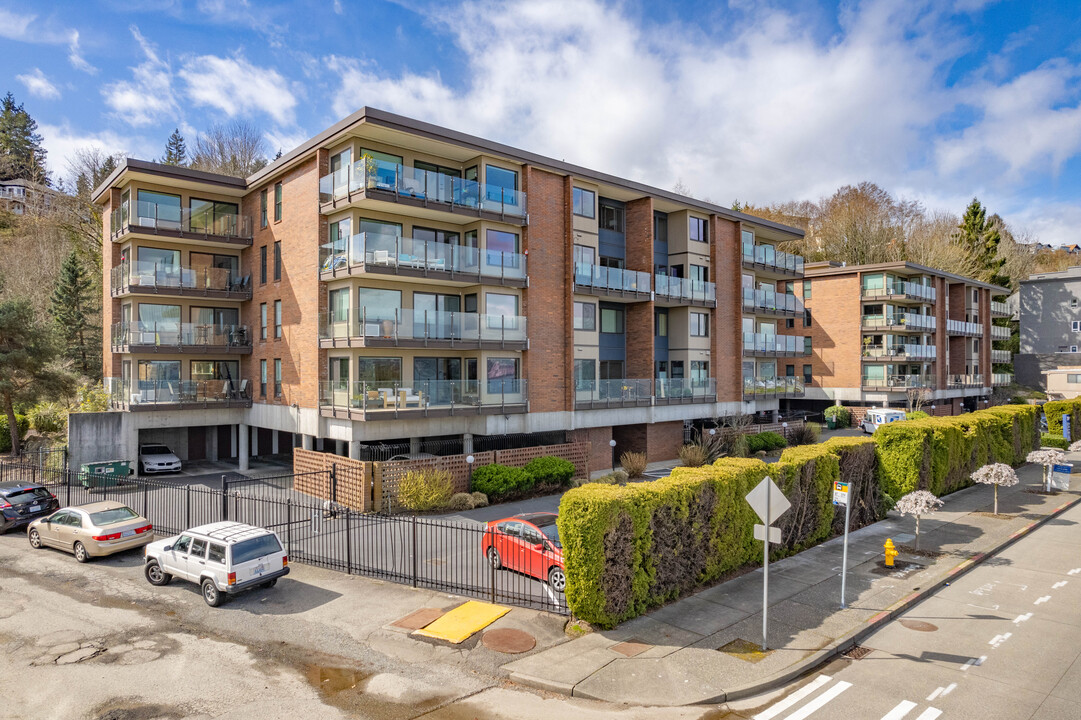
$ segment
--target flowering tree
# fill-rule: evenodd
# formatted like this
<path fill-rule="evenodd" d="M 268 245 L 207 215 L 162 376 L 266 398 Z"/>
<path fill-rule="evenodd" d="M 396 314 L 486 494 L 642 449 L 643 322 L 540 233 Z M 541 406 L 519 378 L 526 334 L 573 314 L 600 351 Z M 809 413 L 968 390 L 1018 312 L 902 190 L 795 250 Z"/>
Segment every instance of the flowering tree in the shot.
<path fill-rule="evenodd" d="M 992 484 L 994 488 L 994 514 L 997 515 L 997 490 L 999 486 L 1009 487 L 1017 484 L 1019 480 L 1015 471 L 1011 466 L 1001 463 L 994 463 L 982 467 L 972 474 L 972 481 L 983 484 Z"/>
<path fill-rule="evenodd" d="M 1044 478 L 1046 491 L 1050 493 L 1050 472 L 1053 465 L 1064 462 L 1065 456 L 1062 450 L 1044 448 L 1029 453 L 1026 458 L 1027 462 L 1043 465 L 1044 469 Z"/>
<path fill-rule="evenodd" d="M 1081 440 L 1073 442 L 1069 445 L 1068 452 L 1077 452 L 1081 451 Z"/>
<path fill-rule="evenodd" d="M 932 493 L 925 490 L 918 490 L 906 494 L 897 501 L 895 508 L 902 516 L 910 514 L 914 515 L 916 519 L 915 548 L 919 549 L 919 531 L 920 515 L 932 513 L 942 506 L 943 502 Z"/>

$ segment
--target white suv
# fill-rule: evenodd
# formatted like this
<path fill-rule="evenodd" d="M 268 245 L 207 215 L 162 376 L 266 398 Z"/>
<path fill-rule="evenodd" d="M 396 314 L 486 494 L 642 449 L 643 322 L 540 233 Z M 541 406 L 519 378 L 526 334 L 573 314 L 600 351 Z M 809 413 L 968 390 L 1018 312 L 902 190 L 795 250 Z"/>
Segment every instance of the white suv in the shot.
<path fill-rule="evenodd" d="M 193 528 L 173 537 L 146 545 L 144 574 L 151 585 L 160 586 L 168 584 L 174 576 L 200 584 L 205 603 L 213 607 L 219 606 L 227 596 L 256 587 L 272 587 L 279 577 L 289 574 L 288 558 L 277 535 L 270 530 L 235 522 L 219 522 Z"/>

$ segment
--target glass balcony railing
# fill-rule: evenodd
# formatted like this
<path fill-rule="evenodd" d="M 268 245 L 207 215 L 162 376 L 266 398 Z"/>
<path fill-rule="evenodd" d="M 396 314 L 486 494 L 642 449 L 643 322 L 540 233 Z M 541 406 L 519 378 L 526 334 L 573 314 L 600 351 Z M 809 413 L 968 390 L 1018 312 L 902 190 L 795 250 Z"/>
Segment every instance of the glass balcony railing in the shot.
<path fill-rule="evenodd" d="M 710 282 L 663 275 L 654 275 L 656 297 L 682 301 L 716 303 L 716 285 Z"/>
<path fill-rule="evenodd" d="M 1009 385 L 1013 383 L 1014 379 L 1014 375 L 1010 373 L 994 373 L 992 376 L 992 386 L 997 387 Z"/>
<path fill-rule="evenodd" d="M 345 313 L 325 312 L 319 315 L 319 339 L 337 339 L 362 338 L 394 344 L 417 341 L 526 343 L 527 334 L 527 319 L 523 316 L 488 315 L 472 313 L 418 310 L 397 308 L 391 311 L 372 311 L 365 309 Z"/>
<path fill-rule="evenodd" d="M 655 397 L 659 403 L 678 402 L 712 402 L 717 399 L 716 382 L 714 378 L 656 378 L 654 382 L 654 391 Z"/>
<path fill-rule="evenodd" d="M 956 320 L 947 320 L 947 332 L 952 335 L 960 335 L 972 337 L 979 337 L 983 335 L 983 327 L 981 323 Z"/>
<path fill-rule="evenodd" d="M 753 355 L 776 355 L 803 356 L 811 354 L 811 348 L 810 337 L 802 336 L 779 335 L 764 333 L 743 333 L 743 348 L 744 354 Z"/>
<path fill-rule="evenodd" d="M 586 403 L 596 406 L 610 406 L 615 407 L 651 404 L 653 389 L 652 379 L 601 379 L 599 380 L 588 380 L 577 382 L 575 388 L 575 402 L 580 403 Z"/>
<path fill-rule="evenodd" d="M 783 293 L 767 290 L 748 288 L 742 288 L 743 308 L 745 312 L 755 312 L 778 313 L 793 315 L 803 314 L 804 308 L 802 300 L 791 294 Z"/>
<path fill-rule="evenodd" d="M 862 297 L 867 298 L 891 298 L 902 297 L 929 302 L 935 302 L 937 294 L 935 288 L 911 281 L 897 281 L 895 282 L 888 282 L 882 287 L 876 288 L 866 287 L 862 288 Z"/>
<path fill-rule="evenodd" d="M 1003 350 L 991 349 L 991 359 L 993 363 L 1006 364 L 1012 363 L 1013 361 L 1012 353 L 1007 350 Z"/>
<path fill-rule="evenodd" d="M 948 387 L 953 388 L 984 387 L 984 376 L 981 374 L 969 374 L 965 375 L 952 375 L 948 376 Z"/>
<path fill-rule="evenodd" d="M 1004 326 L 992 325 L 991 328 L 991 334 L 992 340 L 1006 340 L 1010 338 L 1011 334 L 1010 328 Z"/>
<path fill-rule="evenodd" d="M 437 172 L 367 158 L 320 178 L 320 201 L 325 202 L 364 190 L 375 190 L 445 205 L 521 217 L 526 216 L 526 196 L 524 192 L 511 188 L 469 180 Z"/>
<path fill-rule="evenodd" d="M 773 246 L 765 245 L 754 245 L 745 241 L 742 245 L 742 260 L 744 264 L 749 264 L 771 270 L 784 272 L 789 274 L 802 275 L 804 271 L 804 257 L 776 250 Z"/>
<path fill-rule="evenodd" d="M 651 290 L 651 277 L 649 273 L 582 263 L 575 263 L 574 283 L 579 286 L 622 293 L 650 294 Z"/>
<path fill-rule="evenodd" d="M 250 216 L 231 213 L 208 213 L 204 210 L 197 210 L 140 201 L 135 203 L 135 213 L 131 214 L 123 208 L 118 208 L 112 211 L 110 229 L 114 239 L 127 232 L 152 232 L 165 231 L 209 237 L 237 238 L 250 240 L 252 236 L 252 225 Z"/>
<path fill-rule="evenodd" d="M 167 293 L 171 290 L 212 291 L 238 294 L 246 298 L 251 298 L 250 275 L 240 277 L 227 268 L 208 267 L 192 268 L 146 261 L 127 261 L 111 269 L 111 291 L 115 294 L 136 290 L 146 290 Z"/>
<path fill-rule="evenodd" d="M 358 411 L 376 416 L 385 413 L 393 417 L 394 412 L 411 410 L 420 411 L 491 406 L 521 406 L 522 412 L 528 400 L 528 382 L 523 379 L 502 377 L 483 380 L 414 380 L 408 383 L 397 381 L 351 381 L 341 380 L 321 381 L 319 385 L 319 406 Z"/>
<path fill-rule="evenodd" d="M 802 397 L 805 393 L 805 385 L 802 378 L 782 376 L 783 377 L 743 377 L 743 397 Z"/>
<path fill-rule="evenodd" d="M 902 375 L 884 375 L 862 376 L 861 385 L 865 388 L 891 390 L 904 390 L 912 388 L 935 388 L 935 382 L 934 377 L 930 375 L 916 375 L 904 374 Z"/>
<path fill-rule="evenodd" d="M 900 357 L 916 360 L 935 360 L 937 355 L 937 346 L 906 343 L 900 344 L 870 344 L 863 346 L 863 358 Z"/>
<path fill-rule="evenodd" d="M 1011 315 L 1009 307 L 1005 302 L 992 301 L 990 304 L 990 309 L 993 316 L 1002 317 L 1007 317 Z"/>
<path fill-rule="evenodd" d="M 144 322 L 134 321 L 115 323 L 112 327 L 112 347 L 117 348 L 135 346 L 142 346 L 160 348 L 204 348 L 208 350 L 251 349 L 252 342 L 247 325 L 202 324 L 171 322 Z"/>
<path fill-rule="evenodd" d="M 130 409 L 134 407 L 151 407 L 165 405 L 190 405 L 194 407 L 229 406 L 250 406 L 252 394 L 250 382 L 246 379 L 187 380 L 162 381 L 158 380 L 137 380 L 129 383 L 120 378 L 105 378 L 104 383 L 109 393 L 112 407 L 120 409 Z"/>
<path fill-rule="evenodd" d="M 375 233 L 358 233 L 337 243 L 324 244 L 320 250 L 320 272 L 331 272 L 351 267 L 367 267 L 405 269 L 441 273 L 459 273 L 482 278 L 524 280 L 526 276 L 526 255 L 482 249 Z"/>
<path fill-rule="evenodd" d="M 864 328 L 908 328 L 918 330 L 936 330 L 936 320 L 934 316 L 911 313 L 889 313 L 881 315 L 862 315 L 862 324 Z"/>

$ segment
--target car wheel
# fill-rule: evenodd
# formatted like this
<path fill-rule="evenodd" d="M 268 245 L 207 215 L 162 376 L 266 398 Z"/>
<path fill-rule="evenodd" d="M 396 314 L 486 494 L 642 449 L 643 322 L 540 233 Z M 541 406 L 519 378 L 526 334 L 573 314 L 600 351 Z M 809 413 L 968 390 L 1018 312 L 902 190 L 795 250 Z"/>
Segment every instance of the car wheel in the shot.
<path fill-rule="evenodd" d="M 163 586 L 168 584 L 172 578 L 170 574 L 163 571 L 160 565 L 157 561 L 151 561 L 144 566 L 144 574 L 149 583 L 156 586 Z"/>
<path fill-rule="evenodd" d="M 551 589 L 561 593 L 565 591 L 566 585 L 566 578 L 563 568 L 556 566 L 550 569 L 548 575 L 548 583 Z"/>
<path fill-rule="evenodd" d="M 202 581 L 201 587 L 203 598 L 210 607 L 217 607 L 221 605 L 223 601 L 223 596 L 211 578 L 207 578 Z"/>
<path fill-rule="evenodd" d="M 262 583 L 261 587 L 266 588 L 271 588 L 275 586 L 277 581 L 277 577 L 264 583 Z"/>
<path fill-rule="evenodd" d="M 74 554 L 77 561 L 81 563 L 89 562 L 90 557 L 84 545 L 80 542 L 76 542 L 73 547 Z"/>
<path fill-rule="evenodd" d="M 497 570 L 502 568 L 502 564 L 500 556 L 496 548 L 490 547 L 487 552 L 487 558 L 492 568 L 497 569 Z"/>
<path fill-rule="evenodd" d="M 41 539 L 39 533 L 36 529 L 31 529 L 28 534 L 29 543 L 33 549 L 40 549 L 42 545 Z"/>

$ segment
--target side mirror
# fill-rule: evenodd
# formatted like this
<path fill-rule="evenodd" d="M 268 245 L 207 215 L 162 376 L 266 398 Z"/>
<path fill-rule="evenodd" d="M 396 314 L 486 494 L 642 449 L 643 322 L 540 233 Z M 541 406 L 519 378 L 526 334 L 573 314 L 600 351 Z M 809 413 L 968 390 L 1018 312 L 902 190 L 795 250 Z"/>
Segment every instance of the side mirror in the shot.
<path fill-rule="evenodd" d="M 172 550 L 173 548 L 173 546 L 171 545 L 167 545 L 163 548 L 163 552 L 168 552 Z"/>

